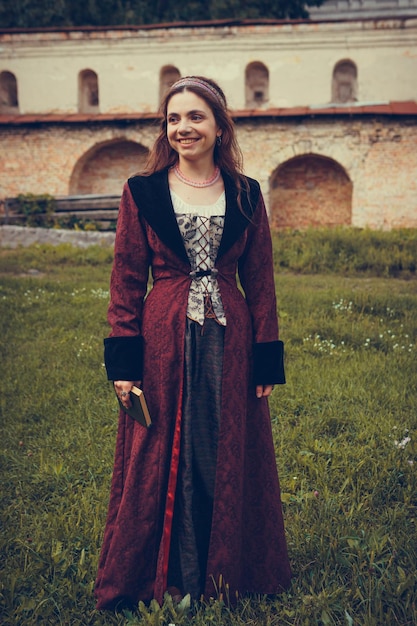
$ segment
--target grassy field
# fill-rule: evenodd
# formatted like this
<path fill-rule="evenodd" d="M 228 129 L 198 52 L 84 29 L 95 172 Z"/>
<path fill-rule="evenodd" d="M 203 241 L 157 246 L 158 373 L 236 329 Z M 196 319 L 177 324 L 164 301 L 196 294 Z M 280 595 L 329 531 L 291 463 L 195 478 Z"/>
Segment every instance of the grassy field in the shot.
<path fill-rule="evenodd" d="M 343 244 L 343 233 L 287 233 L 276 237 L 276 276 L 282 337 L 286 345 L 288 385 L 274 389 L 271 410 L 290 554 L 295 578 L 289 592 L 279 597 L 243 598 L 232 611 L 226 593 L 199 606 L 174 608 L 168 600 L 163 606 L 139 607 L 137 614 L 116 615 L 96 612 L 92 594 L 109 493 L 117 417 L 116 401 L 106 380 L 102 359 L 102 338 L 107 335 L 106 314 L 111 253 L 109 249 L 35 246 L 22 250 L 0 250 L 1 390 L 1 491 L 0 622 L 3 626 L 18 625 L 204 625 L 315 626 L 319 625 L 382 626 L 417 624 L 417 478 L 417 284 L 415 273 L 417 232 L 390 236 L 353 233 Z"/>

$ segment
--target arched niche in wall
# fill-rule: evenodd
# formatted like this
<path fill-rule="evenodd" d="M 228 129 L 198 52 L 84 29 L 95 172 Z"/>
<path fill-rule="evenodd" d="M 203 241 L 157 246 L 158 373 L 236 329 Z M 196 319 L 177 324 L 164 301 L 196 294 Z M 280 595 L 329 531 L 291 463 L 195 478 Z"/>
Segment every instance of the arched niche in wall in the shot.
<path fill-rule="evenodd" d="M 82 113 L 99 113 L 99 93 L 98 76 L 92 69 L 86 69 L 79 72 L 78 79 L 78 110 Z"/>
<path fill-rule="evenodd" d="M 270 205 L 271 225 L 272 229 L 295 228 L 300 229 L 310 227 L 332 227 L 340 225 L 350 225 L 352 213 L 352 197 L 353 185 L 344 168 L 334 160 L 317 154 L 305 154 L 286 161 L 277 168 L 270 178 Z"/>
<path fill-rule="evenodd" d="M 0 113 L 19 113 L 18 93 L 17 82 L 16 76 L 12 72 L 6 71 L 2 71 L 0 74 Z"/>
<path fill-rule="evenodd" d="M 245 96 L 246 108 L 259 108 L 269 101 L 269 69 L 261 62 L 258 61 L 248 64 L 245 70 Z"/>
<path fill-rule="evenodd" d="M 99 143 L 86 152 L 77 162 L 71 176 L 69 190 L 69 195 L 84 195 L 88 194 L 107 195 L 121 195 L 124 182 L 142 168 L 148 155 L 148 149 L 138 143 L 124 139 L 117 139 L 112 141 Z"/>
<path fill-rule="evenodd" d="M 357 66 L 350 60 L 346 59 L 338 62 L 334 68 L 332 78 L 332 88 L 331 101 L 335 103 L 345 103 L 357 101 Z"/>
<path fill-rule="evenodd" d="M 171 65 L 168 65 L 161 68 L 160 73 L 160 81 L 159 102 L 163 102 L 162 101 L 165 95 L 170 88 L 175 82 L 181 78 L 181 75 L 179 71 L 176 67 Z"/>

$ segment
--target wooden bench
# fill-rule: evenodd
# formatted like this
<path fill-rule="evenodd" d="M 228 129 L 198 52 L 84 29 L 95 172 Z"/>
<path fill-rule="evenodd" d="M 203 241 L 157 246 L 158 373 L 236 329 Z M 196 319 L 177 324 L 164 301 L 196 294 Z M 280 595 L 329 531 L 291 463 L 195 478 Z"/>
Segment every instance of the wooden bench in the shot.
<path fill-rule="evenodd" d="M 63 217 L 70 216 L 96 223 L 97 228 L 105 230 L 114 227 L 118 214 L 118 209 L 120 201 L 120 195 L 98 195 L 91 194 L 87 195 L 76 195 L 55 197 L 55 210 L 50 216 L 58 220 Z M 27 217 L 17 213 L 18 202 L 17 198 L 6 198 L 4 205 L 4 214 L 0 216 L 0 224 L 20 225 Z"/>

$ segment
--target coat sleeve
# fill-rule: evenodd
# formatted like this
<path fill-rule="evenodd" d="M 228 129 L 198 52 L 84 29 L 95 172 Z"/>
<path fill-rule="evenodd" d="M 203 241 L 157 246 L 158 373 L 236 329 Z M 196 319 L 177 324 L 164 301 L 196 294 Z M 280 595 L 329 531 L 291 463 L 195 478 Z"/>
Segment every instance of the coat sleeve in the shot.
<path fill-rule="evenodd" d="M 239 261 L 239 277 L 244 290 L 252 321 L 253 331 L 253 338 L 254 380 L 255 384 L 285 384 L 284 361 L 284 344 L 279 338 L 277 308 L 274 279 L 272 243 L 268 219 L 262 194 L 260 194 L 257 206 L 248 229 L 248 236 L 245 252 Z"/>
<path fill-rule="evenodd" d="M 110 336 L 104 340 L 104 353 L 107 375 L 109 380 L 140 380 L 143 374 L 143 338 L 141 334 L 141 323 L 143 304 L 147 289 L 150 259 L 150 252 L 144 227 L 140 221 L 137 207 L 132 196 L 127 182 L 124 187 L 119 209 L 116 233 L 113 265 L 110 284 L 110 303 L 108 311 L 108 321 L 111 327 Z"/>

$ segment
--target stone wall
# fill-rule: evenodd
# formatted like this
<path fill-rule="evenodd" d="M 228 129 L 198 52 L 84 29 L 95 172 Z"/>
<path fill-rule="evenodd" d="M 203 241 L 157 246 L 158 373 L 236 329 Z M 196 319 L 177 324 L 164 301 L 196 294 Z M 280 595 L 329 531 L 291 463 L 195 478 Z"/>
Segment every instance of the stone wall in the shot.
<path fill-rule="evenodd" d="M 307 222 L 311 224 L 347 224 L 346 191 L 340 182 L 337 195 L 333 185 L 329 185 L 329 179 L 321 188 L 319 179 L 323 174 L 322 163 L 317 164 L 317 181 L 300 176 L 298 188 L 291 194 L 286 191 L 286 209 L 273 200 L 277 191 L 273 189 L 280 166 L 304 155 L 314 155 L 329 159 L 329 170 L 342 168 L 352 185 L 352 194 L 350 212 L 352 225 L 387 229 L 405 226 L 417 228 L 417 120 L 412 118 L 364 117 L 358 118 L 308 118 L 280 121 L 249 121 L 239 127 L 239 138 L 245 156 L 246 172 L 260 181 L 270 210 L 272 221 L 285 226 L 301 226 Z M 289 213 L 289 208 L 294 201 L 298 204 L 296 221 L 287 220 L 283 223 L 275 216 L 276 210 Z"/>
<path fill-rule="evenodd" d="M 217 79 L 225 91 L 236 118 L 239 139 L 245 158 L 246 174 L 259 179 L 274 228 L 348 224 L 378 228 L 417 227 L 417 121 L 415 101 L 417 97 L 417 17 L 397 17 L 335 21 L 310 21 L 186 25 L 64 29 L 18 32 L 0 31 L 0 76 L 11 73 L 16 79 L 18 105 L 11 112 L 0 107 L 0 201 L 24 193 L 49 193 L 55 196 L 86 194 L 119 194 L 124 180 L 140 168 L 157 133 L 155 115 L 159 102 L 163 69 L 170 68 L 181 75 L 204 74 Z M 353 95 L 358 99 L 346 110 L 342 101 L 330 110 L 333 73 L 339 63 L 347 61 L 355 71 Z M 90 111 L 79 110 L 79 76 L 87 69 L 97 76 L 98 100 Z M 249 66 L 262 68 L 266 98 L 254 110 L 247 96 L 246 71 Z M 402 113 L 396 115 L 389 102 L 404 104 Z M 373 113 L 385 108 L 384 116 Z"/>
<path fill-rule="evenodd" d="M 236 123 L 239 141 L 245 158 L 245 172 L 260 181 L 274 227 L 303 227 L 307 225 L 327 225 L 348 224 L 386 229 L 404 226 L 417 228 L 417 121 L 415 117 L 307 117 L 279 118 L 238 119 Z M 20 193 L 49 193 L 56 196 L 81 193 L 120 193 L 124 179 L 138 170 L 157 133 L 156 125 L 148 121 L 137 121 L 123 124 L 114 122 L 85 124 L 43 124 L 0 128 L 0 141 L 2 148 L 0 155 L 0 198 L 16 196 Z"/>
<path fill-rule="evenodd" d="M 140 155 L 154 142 L 155 130 L 151 124 L 121 125 L 110 123 L 106 124 L 43 124 L 21 127 L 0 127 L 0 143 L 2 147 L 0 154 L 0 198 L 14 197 L 20 193 L 49 193 L 55 196 L 83 193 L 102 193 L 107 194 L 118 193 L 124 180 L 138 170 L 142 161 Z M 116 146 L 112 159 L 102 158 L 94 169 L 96 153 L 103 155 L 102 148 Z M 104 182 L 100 191 L 98 180 L 101 176 Z M 132 143 L 137 148 L 132 150 Z M 102 171 L 97 170 L 101 164 Z M 130 158 L 126 158 L 126 152 Z"/>

